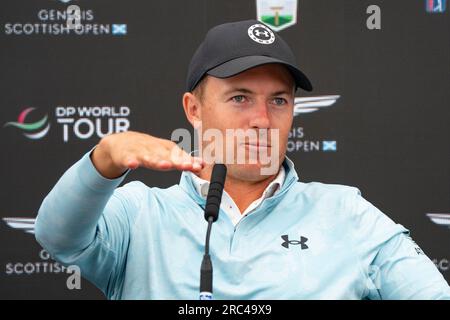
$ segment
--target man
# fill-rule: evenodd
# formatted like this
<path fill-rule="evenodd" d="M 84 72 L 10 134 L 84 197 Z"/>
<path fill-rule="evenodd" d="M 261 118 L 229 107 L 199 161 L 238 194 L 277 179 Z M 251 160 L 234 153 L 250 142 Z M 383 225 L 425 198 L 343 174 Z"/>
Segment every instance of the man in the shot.
<path fill-rule="evenodd" d="M 240 140 L 234 136 L 224 144 L 215 144 L 210 157 L 204 152 L 193 158 L 170 141 L 135 132 L 115 134 L 103 138 L 96 147 L 68 170 L 45 199 L 39 211 L 36 226 L 36 238 L 56 259 L 66 265 L 78 264 L 84 277 L 94 283 L 111 299 L 197 299 L 199 291 L 199 273 L 207 224 L 202 215 L 213 163 L 225 161 L 228 169 L 219 218 L 212 231 L 210 249 L 214 270 L 214 296 L 219 299 L 450 299 L 450 287 L 430 260 L 408 236 L 408 230 L 394 222 L 360 196 L 358 189 L 346 186 L 299 182 L 292 162 L 285 156 L 288 133 L 292 123 L 294 95 L 296 89 L 312 90 L 312 86 L 307 78 L 298 68 L 291 50 L 279 35 L 257 21 L 250 20 L 220 25 L 210 30 L 193 57 L 188 71 L 187 90 L 183 97 L 184 112 L 192 125 L 203 132 L 214 130 L 224 136 L 231 129 L 257 133 Z M 177 169 L 183 171 L 179 184 L 166 189 L 150 188 L 140 182 L 131 182 L 118 189 L 128 170 L 140 167 L 159 170 Z M 262 175 L 262 170 L 273 163 L 277 164 L 272 172 Z M 203 152 L 209 147 L 207 141 L 200 139 Z M 269 162 L 262 161 L 264 153 L 269 157 Z M 235 155 L 223 159 L 235 150 Z"/>

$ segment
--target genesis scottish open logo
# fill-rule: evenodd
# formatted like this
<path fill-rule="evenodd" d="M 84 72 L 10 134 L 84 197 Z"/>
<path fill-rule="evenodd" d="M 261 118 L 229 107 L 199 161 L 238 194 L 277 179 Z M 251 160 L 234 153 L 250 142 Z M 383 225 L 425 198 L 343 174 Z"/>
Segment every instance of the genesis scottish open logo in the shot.
<path fill-rule="evenodd" d="M 127 35 L 127 25 L 122 22 L 117 23 L 95 23 L 94 9 L 85 8 L 84 5 L 90 3 L 86 1 L 59 0 L 48 3 L 54 8 L 44 8 L 38 9 L 34 16 L 27 21 L 23 21 L 23 18 L 17 18 L 18 21 L 14 22 L 9 21 L 4 24 L 4 34 L 12 36 L 32 36 L 36 35 L 57 36 L 75 35 L 76 36 L 118 36 L 122 37 Z M 10 20 L 14 19 L 14 13 L 9 13 Z"/>
<path fill-rule="evenodd" d="M 304 127 L 297 127 L 294 125 L 290 132 L 287 147 L 288 152 L 337 152 L 337 141 L 331 137 L 327 139 L 307 139 L 307 136 Z M 325 96 L 301 97 L 296 97 L 294 103 L 294 117 L 296 117 L 304 115 L 323 110 L 335 104 L 340 97 L 340 95 L 323 95 Z"/>
<path fill-rule="evenodd" d="M 48 116 L 46 115 L 36 122 L 28 123 L 26 121 L 27 116 L 36 108 L 26 108 L 20 113 L 16 122 L 7 122 L 4 127 L 12 126 L 17 128 L 23 131 L 23 133 L 27 138 L 35 140 L 43 138 L 48 132 L 50 128 L 50 124 L 48 122 Z"/>

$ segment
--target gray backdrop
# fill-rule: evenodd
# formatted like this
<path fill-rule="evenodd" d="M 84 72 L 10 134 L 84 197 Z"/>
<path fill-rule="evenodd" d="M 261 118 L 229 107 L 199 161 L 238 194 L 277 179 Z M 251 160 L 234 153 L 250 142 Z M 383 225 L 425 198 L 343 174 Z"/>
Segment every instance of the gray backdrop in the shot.
<path fill-rule="evenodd" d="M 187 67 L 192 54 L 210 27 L 229 21 L 256 18 L 256 2 L 252 0 L 126 1 L 82 0 L 2 0 L 0 12 L 0 124 L 1 159 L 0 250 L 0 299 L 21 298 L 103 299 L 101 292 L 83 279 L 81 290 L 69 290 L 66 286 L 67 275 L 39 246 L 31 233 L 33 220 L 36 214 L 42 200 L 65 170 L 100 140 L 96 129 L 106 133 L 111 123 L 112 133 L 126 127 L 168 139 L 175 128 L 190 128 L 182 111 L 181 96 L 184 91 Z M 279 32 L 296 54 L 300 65 L 312 81 L 315 89 L 312 93 L 298 92 L 298 97 L 340 96 L 334 104 L 309 113 L 302 113 L 294 118 L 294 135 L 290 138 L 288 156 L 293 159 L 302 181 L 317 181 L 358 186 L 366 198 L 397 222 L 410 229 L 413 237 L 449 281 L 450 239 L 450 147 L 450 22 L 448 8 L 442 13 L 427 13 L 428 0 L 298 0 L 298 24 Z M 73 3 L 83 10 L 82 24 L 89 24 L 82 34 L 54 34 L 66 21 L 58 14 Z M 140 180 L 151 186 L 169 186 L 178 182 L 179 172 L 161 173 L 137 169 L 125 181 Z M 376 3 L 381 9 L 381 30 L 368 30 L 366 7 Z M 66 114 L 74 107 L 93 111 L 96 106 L 113 108 L 122 115 Z"/>

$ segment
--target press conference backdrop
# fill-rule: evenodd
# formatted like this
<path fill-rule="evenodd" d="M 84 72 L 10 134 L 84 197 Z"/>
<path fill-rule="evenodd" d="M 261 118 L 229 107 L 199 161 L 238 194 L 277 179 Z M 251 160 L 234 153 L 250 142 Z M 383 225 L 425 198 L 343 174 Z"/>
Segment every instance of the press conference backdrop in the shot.
<path fill-rule="evenodd" d="M 83 278 L 80 289 L 67 287 L 69 273 L 49 257 L 35 240 L 33 234 L 34 218 L 43 199 L 66 169 L 92 148 L 105 133 L 135 130 L 170 139 L 172 131 L 177 128 L 190 128 L 182 110 L 181 97 L 184 91 L 187 66 L 194 51 L 210 27 L 230 21 L 257 18 L 257 1 L 227 0 L 156 1 L 56 0 L 2 0 L 0 10 L 0 136 L 1 146 L 0 261 L 0 299 L 20 298 L 105 299 L 100 291 Z M 357 186 L 365 197 L 394 220 L 410 229 L 414 239 L 434 262 L 449 282 L 450 276 L 450 23 L 448 4 L 443 0 L 333 0 L 301 0 L 297 1 L 258 1 L 262 21 L 278 25 L 280 34 L 291 46 L 302 68 L 312 81 L 315 89 L 312 93 L 298 92 L 293 126 L 288 143 L 288 156 L 294 161 L 302 182 L 316 181 Z M 178 182 L 179 172 L 163 173 L 140 169 L 128 175 L 125 181 L 140 180 L 151 186 L 167 187 Z M 70 4 L 81 8 L 81 28 L 67 32 L 66 10 Z M 295 11 L 275 14 L 276 5 Z"/>

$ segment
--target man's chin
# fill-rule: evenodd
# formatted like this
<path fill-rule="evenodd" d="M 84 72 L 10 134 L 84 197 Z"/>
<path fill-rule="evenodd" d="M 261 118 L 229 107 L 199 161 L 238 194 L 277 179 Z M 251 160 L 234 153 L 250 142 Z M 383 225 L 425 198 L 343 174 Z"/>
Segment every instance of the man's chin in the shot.
<path fill-rule="evenodd" d="M 271 176 L 276 175 L 279 170 L 279 165 L 264 165 L 260 163 L 253 164 L 227 164 L 227 170 L 229 174 L 233 176 L 242 180 L 255 182 L 264 180 Z"/>

